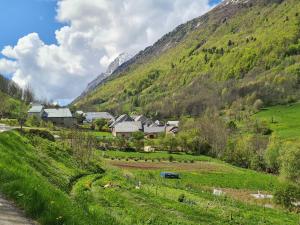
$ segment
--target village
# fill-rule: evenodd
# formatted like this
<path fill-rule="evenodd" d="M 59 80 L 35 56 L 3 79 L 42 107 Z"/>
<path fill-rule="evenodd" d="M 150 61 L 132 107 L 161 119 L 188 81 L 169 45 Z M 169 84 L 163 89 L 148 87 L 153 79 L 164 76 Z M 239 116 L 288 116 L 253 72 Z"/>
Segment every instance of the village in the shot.
<path fill-rule="evenodd" d="M 103 123 L 107 126 L 114 137 L 130 138 L 134 133 L 139 132 L 144 133 L 145 138 L 153 139 L 158 137 L 160 135 L 171 135 L 175 136 L 179 131 L 179 121 L 168 121 L 165 123 L 158 120 L 154 121 L 151 119 L 143 115 L 131 115 L 123 114 L 119 116 L 115 117 L 111 113 L 107 112 L 91 112 L 75 111 L 73 114 L 69 108 L 54 107 L 56 108 L 45 108 L 42 104 L 38 103 L 31 103 L 31 107 L 28 111 L 28 117 L 35 117 L 42 120 L 53 123 L 53 125 L 58 126 L 69 128 L 73 128 L 80 127 L 80 125 L 92 125 L 97 122 L 101 121 Z"/>

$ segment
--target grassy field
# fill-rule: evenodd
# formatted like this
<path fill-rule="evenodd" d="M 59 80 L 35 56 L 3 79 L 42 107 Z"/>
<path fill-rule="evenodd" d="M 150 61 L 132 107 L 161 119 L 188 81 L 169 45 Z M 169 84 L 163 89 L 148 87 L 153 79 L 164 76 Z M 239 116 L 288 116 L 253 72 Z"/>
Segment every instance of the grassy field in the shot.
<path fill-rule="evenodd" d="M 96 210 L 101 211 L 109 210 L 119 224 L 246 224 L 297 224 L 298 218 L 296 214 L 286 212 L 273 204 L 271 200 L 256 200 L 249 195 L 258 192 L 270 194 L 278 183 L 278 178 L 275 176 L 237 168 L 227 164 L 205 158 L 199 158 L 193 163 L 159 161 L 129 160 L 124 159 L 135 156 L 154 158 L 165 156 L 166 153 L 127 153 L 114 151 L 107 154 L 124 158 L 111 160 L 107 158 L 105 167 L 107 172 L 102 176 L 94 176 L 86 177 L 73 189 L 73 193 L 80 192 L 84 189 L 88 190 L 89 206 Z M 162 171 L 180 172 L 181 180 L 167 180 L 160 177 Z M 214 187 L 226 192 L 225 196 L 217 197 L 212 194 Z M 184 193 L 185 199 L 182 203 L 177 198 Z M 263 206 L 268 204 L 272 209 Z"/>
<path fill-rule="evenodd" d="M 256 118 L 264 122 L 274 131 L 273 135 L 282 139 L 288 140 L 300 140 L 300 119 L 299 121 L 300 115 L 300 103 L 295 104 L 291 105 L 286 105 L 278 106 L 267 108 L 257 114 L 256 113 Z"/>
<path fill-rule="evenodd" d="M 272 193 L 278 182 L 278 177 L 238 168 L 208 157 L 179 154 L 171 154 L 175 161 L 170 162 L 168 158 L 169 154 L 164 152 L 152 153 L 127 153 L 115 151 L 104 152 L 115 159 L 103 157 L 103 152 L 97 152 L 95 159 L 82 170 L 78 163 L 72 156 L 71 151 L 58 142 L 52 142 L 36 137 L 29 139 L 15 132 L 0 133 L 0 191 L 23 208 L 29 216 L 37 220 L 42 224 L 61 225 L 92 225 L 105 224 L 140 225 L 153 224 L 157 225 L 166 224 L 182 224 L 187 225 L 198 224 L 242 224 L 249 225 L 266 224 L 295 225 L 298 221 L 298 215 L 288 212 L 273 204 L 271 200 L 256 200 L 249 195 L 260 191 L 264 193 Z M 178 172 L 182 177 L 178 180 L 167 180 L 160 177 L 160 171 Z M 225 196 L 216 197 L 211 193 L 215 187 L 226 193 Z M 185 196 L 181 202 L 177 201 L 181 194 Z"/>

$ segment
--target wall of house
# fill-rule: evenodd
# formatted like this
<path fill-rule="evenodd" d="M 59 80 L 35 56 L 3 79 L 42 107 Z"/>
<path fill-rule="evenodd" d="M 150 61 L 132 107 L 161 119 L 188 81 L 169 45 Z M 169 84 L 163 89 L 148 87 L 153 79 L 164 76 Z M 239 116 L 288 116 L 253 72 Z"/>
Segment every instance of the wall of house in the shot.
<path fill-rule="evenodd" d="M 47 118 L 47 121 L 50 121 L 55 125 L 69 127 L 69 128 L 74 126 L 76 123 L 76 122 L 75 118 L 71 118 L 72 117 L 68 118 Z"/>
<path fill-rule="evenodd" d="M 132 133 L 124 132 L 117 132 L 113 131 L 113 136 L 117 137 L 121 137 L 128 138 L 132 136 Z"/>

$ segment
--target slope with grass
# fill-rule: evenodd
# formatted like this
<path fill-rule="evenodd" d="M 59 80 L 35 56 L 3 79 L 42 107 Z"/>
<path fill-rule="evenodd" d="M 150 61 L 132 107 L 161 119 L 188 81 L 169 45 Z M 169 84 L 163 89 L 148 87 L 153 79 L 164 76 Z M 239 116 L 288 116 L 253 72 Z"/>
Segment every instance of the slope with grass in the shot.
<path fill-rule="evenodd" d="M 285 105 L 281 105 L 273 107 L 263 109 L 262 111 L 255 115 L 256 118 L 265 123 L 273 130 L 273 135 L 283 140 L 288 141 L 300 141 L 300 119 L 299 121 L 300 115 L 300 102 L 295 104 Z"/>
<path fill-rule="evenodd" d="M 60 142 L 52 142 L 36 136 L 21 135 L 16 132 L 0 133 L 0 192 L 16 202 L 21 208 L 25 209 L 26 214 L 43 224 L 52 225 L 63 225 L 134 224 L 190 224 L 266 224 L 291 225 L 296 224 L 298 218 L 296 214 L 285 211 L 268 200 L 264 201 L 254 201 L 249 195 L 259 190 L 263 193 L 271 193 L 278 184 L 278 177 L 238 168 L 208 157 L 194 157 L 190 155 L 172 154 L 173 159 L 171 163 L 167 153 L 149 153 L 99 152 L 95 155 L 95 159 L 83 168 L 78 163 L 72 156 L 70 149 L 64 144 Z M 181 180 L 167 180 L 160 178 L 159 173 L 164 170 L 179 172 L 181 176 Z M 212 188 L 218 188 L 226 192 L 225 196 L 219 197 L 212 195 Z M 272 208 L 264 208 L 264 204 L 271 204 Z M 182 201 L 177 201 L 183 193 L 184 197 Z M 105 156 L 115 157 L 113 161 Z M 127 161 L 125 157 L 132 158 Z M 116 160 L 118 156 L 121 160 Z"/>
<path fill-rule="evenodd" d="M 114 224 L 113 220 L 109 216 L 104 213 L 99 213 L 95 215 L 83 208 L 82 203 L 69 195 L 70 190 L 78 178 L 90 174 L 100 173 L 104 172 L 95 164 L 91 164 L 89 169 L 81 169 L 68 150 L 58 144 L 36 137 L 27 138 L 15 132 L 0 133 L 0 191 L 9 198 L 14 200 L 19 206 L 25 210 L 26 214 L 35 219 L 42 224 L 52 225 L 69 224 Z"/>
<path fill-rule="evenodd" d="M 242 100 L 245 105 L 253 105 L 257 99 L 262 99 L 265 105 L 275 104 L 292 101 L 299 98 L 299 42 L 300 2 L 296 0 L 251 0 L 249 1 L 232 1 L 228 4 L 224 3 L 217 7 L 207 14 L 180 26 L 175 30 L 165 36 L 153 46 L 148 48 L 126 64 L 110 79 L 98 87 L 98 89 L 73 104 L 79 108 L 93 108 L 101 110 L 105 109 L 117 112 L 124 112 L 141 111 L 157 117 L 175 117 L 183 114 L 192 115 L 198 115 L 208 107 L 214 106 L 221 107 L 229 107 L 237 100 Z"/>

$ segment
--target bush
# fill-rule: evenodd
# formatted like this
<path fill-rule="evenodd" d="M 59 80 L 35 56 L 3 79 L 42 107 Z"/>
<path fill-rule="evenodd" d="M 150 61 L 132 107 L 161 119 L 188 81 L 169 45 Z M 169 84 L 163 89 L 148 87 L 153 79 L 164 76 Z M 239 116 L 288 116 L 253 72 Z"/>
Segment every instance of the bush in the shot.
<path fill-rule="evenodd" d="M 182 194 L 180 196 L 179 194 L 178 201 L 178 202 L 182 202 L 181 203 L 185 201 L 185 196 L 186 195 Z"/>
<path fill-rule="evenodd" d="M 169 161 L 172 162 L 175 160 L 173 156 L 171 154 L 168 158 Z"/>
<path fill-rule="evenodd" d="M 300 199 L 300 188 L 294 184 L 290 183 L 284 183 L 277 187 L 277 188 L 274 194 L 274 199 L 276 203 L 281 205 L 289 209 L 291 209 L 296 206 L 293 205 L 294 202 L 298 202 Z"/>
<path fill-rule="evenodd" d="M 47 139 L 50 141 L 55 141 L 55 139 L 53 135 L 48 131 L 44 130 L 32 129 L 29 130 L 29 135 L 38 136 L 42 138 Z"/>

